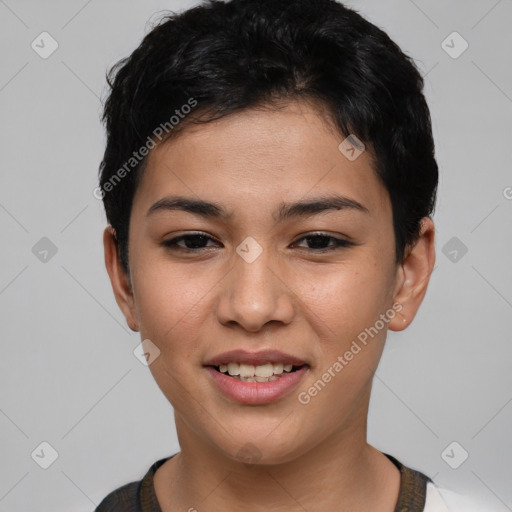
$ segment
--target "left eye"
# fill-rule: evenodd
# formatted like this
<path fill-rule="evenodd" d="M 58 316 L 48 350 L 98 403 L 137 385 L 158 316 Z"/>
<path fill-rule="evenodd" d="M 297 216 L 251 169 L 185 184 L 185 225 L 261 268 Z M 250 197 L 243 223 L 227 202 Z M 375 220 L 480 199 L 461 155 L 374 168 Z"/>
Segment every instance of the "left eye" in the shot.
<path fill-rule="evenodd" d="M 334 237 L 324 233 L 313 233 L 299 239 L 293 244 L 298 246 L 299 242 L 305 241 L 309 247 L 300 247 L 309 249 L 315 252 L 322 252 L 334 250 L 340 248 L 352 246 L 354 243 L 347 240 Z M 207 235 L 202 233 L 194 233 L 183 235 L 163 242 L 164 246 L 170 249 L 178 249 L 186 251 L 196 252 L 207 247 L 208 242 L 221 243 Z"/>
<path fill-rule="evenodd" d="M 344 247 L 348 247 L 355 244 L 344 239 L 340 239 L 329 235 L 324 233 L 317 233 L 308 235 L 298 240 L 298 242 L 305 240 L 310 246 L 308 249 L 319 252 L 333 250 Z M 329 246 L 329 241 L 333 241 L 333 244 Z"/>

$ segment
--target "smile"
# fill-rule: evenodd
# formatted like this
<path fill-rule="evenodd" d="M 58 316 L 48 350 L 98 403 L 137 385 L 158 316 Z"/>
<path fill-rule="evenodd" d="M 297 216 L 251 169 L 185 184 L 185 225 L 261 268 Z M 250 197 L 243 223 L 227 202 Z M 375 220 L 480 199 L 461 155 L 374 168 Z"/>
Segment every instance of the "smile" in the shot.
<path fill-rule="evenodd" d="M 255 365 L 231 362 L 227 364 L 223 364 L 213 367 L 219 372 L 228 375 L 234 379 L 245 382 L 270 382 L 281 379 L 284 373 L 285 374 L 296 371 L 303 366 L 295 366 L 291 364 L 275 363 L 270 362 L 260 365 Z"/>
<path fill-rule="evenodd" d="M 267 363 L 259 366 L 231 363 L 229 365 L 209 366 L 205 367 L 214 388 L 227 398 L 238 403 L 250 405 L 259 405 L 268 404 L 284 398 L 297 388 L 300 382 L 308 373 L 310 369 L 309 365 L 295 366 L 286 365 L 286 370 L 284 365 L 277 364 Z M 261 377 L 256 374 L 257 370 L 260 374 L 266 372 L 272 374 L 267 377 Z M 239 375 L 230 375 L 229 369 L 234 373 L 239 373 Z M 220 372 L 220 367 L 227 372 Z"/>

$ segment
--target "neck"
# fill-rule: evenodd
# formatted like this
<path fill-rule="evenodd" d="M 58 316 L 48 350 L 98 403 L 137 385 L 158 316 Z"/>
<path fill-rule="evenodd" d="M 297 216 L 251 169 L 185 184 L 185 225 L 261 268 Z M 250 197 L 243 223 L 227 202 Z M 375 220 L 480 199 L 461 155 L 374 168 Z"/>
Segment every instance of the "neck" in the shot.
<path fill-rule="evenodd" d="M 202 442 L 176 416 L 176 421 L 181 451 L 163 466 L 168 466 L 159 474 L 155 475 L 155 490 L 163 512 L 173 512 L 177 510 L 242 510 L 256 512 L 335 510 L 357 512 L 371 510 L 377 512 L 393 512 L 398 498 L 400 479 L 400 472 L 386 456 L 366 443 L 366 429 L 354 428 L 327 438 L 321 443 L 287 461 L 274 464 L 244 463 L 229 458 L 212 446 Z"/>

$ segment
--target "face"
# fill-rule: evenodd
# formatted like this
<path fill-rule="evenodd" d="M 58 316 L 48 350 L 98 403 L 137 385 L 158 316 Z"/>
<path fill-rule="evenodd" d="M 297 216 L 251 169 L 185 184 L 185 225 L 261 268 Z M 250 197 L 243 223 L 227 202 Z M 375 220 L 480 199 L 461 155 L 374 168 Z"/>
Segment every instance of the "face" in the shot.
<path fill-rule="evenodd" d="M 395 245 L 390 198 L 372 168 L 370 152 L 364 151 L 352 161 L 337 148 L 345 138 L 325 122 L 312 105 L 294 102 L 281 110 L 245 111 L 211 123 L 185 129 L 179 137 L 152 150 L 147 168 L 134 198 L 129 235 L 130 276 L 133 294 L 123 287 L 121 273 L 110 258 L 109 270 L 117 300 L 130 323 L 140 330 L 142 340 L 150 340 L 149 352 L 157 355 L 149 367 L 157 383 L 173 407 L 180 441 L 234 460 L 243 457 L 270 464 L 290 461 L 316 447 L 328 447 L 348 438 L 364 439 L 372 375 L 380 358 L 388 328 L 401 330 L 404 310 L 410 321 L 421 301 L 423 289 L 410 287 L 427 274 L 424 254 L 432 254 L 428 245 L 410 265 L 395 265 Z M 253 365 L 276 375 L 267 382 L 244 382 L 219 372 L 228 362 L 232 371 L 251 375 Z M 284 372 L 288 363 L 293 363 L 292 372 Z"/>

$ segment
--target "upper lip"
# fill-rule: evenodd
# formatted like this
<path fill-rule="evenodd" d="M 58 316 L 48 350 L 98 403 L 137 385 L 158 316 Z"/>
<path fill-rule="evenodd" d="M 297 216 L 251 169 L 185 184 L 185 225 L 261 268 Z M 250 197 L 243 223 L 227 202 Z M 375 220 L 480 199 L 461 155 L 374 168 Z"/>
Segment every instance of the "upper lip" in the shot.
<path fill-rule="evenodd" d="M 277 350 L 263 350 L 255 352 L 240 349 L 221 353 L 208 360 L 203 364 L 206 366 L 218 366 L 222 364 L 235 363 L 248 364 L 256 366 L 265 364 L 266 363 L 274 363 L 291 364 L 295 366 L 301 366 L 307 364 L 304 361 L 297 357 Z"/>

